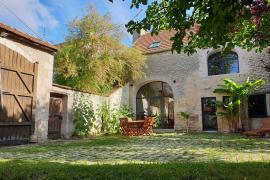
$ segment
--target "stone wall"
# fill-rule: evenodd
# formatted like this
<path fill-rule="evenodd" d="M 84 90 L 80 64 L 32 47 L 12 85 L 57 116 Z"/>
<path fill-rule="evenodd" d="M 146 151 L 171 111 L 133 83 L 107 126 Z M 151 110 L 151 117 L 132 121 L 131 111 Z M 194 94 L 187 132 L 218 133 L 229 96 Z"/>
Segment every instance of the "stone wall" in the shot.
<path fill-rule="evenodd" d="M 119 88 L 115 89 L 114 91 L 109 94 L 109 106 L 111 110 L 113 110 L 119 108 L 120 105 L 129 105 L 129 92 L 130 94 L 129 88 L 129 84 L 126 85 L 126 86 Z"/>
<path fill-rule="evenodd" d="M 184 123 L 179 116 L 180 112 L 185 111 L 190 112 L 193 118 L 191 128 L 195 131 L 202 131 L 202 116 L 201 97 L 216 97 L 217 100 L 222 100 L 222 95 L 218 95 L 213 93 L 218 84 L 222 84 L 224 78 L 229 78 L 241 83 L 250 76 L 252 79 L 257 78 L 269 79 L 267 85 L 263 88 L 263 92 L 269 92 L 270 88 L 269 74 L 262 67 L 261 59 L 270 61 L 269 55 L 267 52 L 259 53 L 255 53 L 254 51 L 248 52 L 240 48 L 235 48 L 234 51 L 238 54 L 239 60 L 239 73 L 235 74 L 231 74 L 208 76 L 207 60 L 209 56 L 218 50 L 206 49 L 199 50 L 196 54 L 188 56 L 184 54 L 173 54 L 169 52 L 148 55 L 147 61 L 146 76 L 140 80 L 130 83 L 129 87 L 130 91 L 129 93 L 130 97 L 129 98 L 130 104 L 136 112 L 136 94 L 140 87 L 150 82 L 157 81 L 162 81 L 167 83 L 171 86 L 174 96 L 175 130 L 181 130 L 185 127 Z M 218 117 L 218 130 L 224 132 L 228 131 L 226 120 Z M 256 123 L 251 123 L 253 129 Z M 270 104 L 269 100 L 267 104 Z"/>
<path fill-rule="evenodd" d="M 66 138 L 70 138 L 73 134 L 74 126 L 73 122 L 74 118 L 73 113 L 74 115 L 74 107 L 76 103 L 77 103 L 81 96 L 84 96 L 92 103 L 95 114 L 97 114 L 97 111 L 100 106 L 104 103 L 109 104 L 109 99 L 110 98 L 97 95 L 81 92 L 70 89 L 71 88 L 55 85 L 54 85 L 51 92 L 54 93 L 58 94 L 63 96 L 63 113 L 62 111 L 63 118 L 61 126 L 61 133 L 62 137 Z M 95 125 L 97 128 L 92 127 L 91 132 L 91 134 L 97 134 L 100 132 L 101 128 L 101 121 L 98 116 L 96 119 Z"/>

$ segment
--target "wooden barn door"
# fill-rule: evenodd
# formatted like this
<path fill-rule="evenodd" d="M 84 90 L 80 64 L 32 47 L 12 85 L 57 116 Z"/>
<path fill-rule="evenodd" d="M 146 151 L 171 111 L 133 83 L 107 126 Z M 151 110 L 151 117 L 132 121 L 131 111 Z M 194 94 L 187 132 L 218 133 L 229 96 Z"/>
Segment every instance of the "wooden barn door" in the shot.
<path fill-rule="evenodd" d="M 37 63 L 32 63 L 24 57 L 18 53 L 10 49 L 5 46 L 0 44 L 0 103 L 0 144 L 11 143 L 16 143 L 25 142 L 29 141 L 30 136 L 34 131 L 35 101 L 36 89 L 37 67 L 38 67 Z"/>
<path fill-rule="evenodd" d="M 50 98 L 49 111 L 48 129 L 48 138 L 51 139 L 56 139 L 61 138 L 61 131 L 62 113 L 63 105 L 62 98 L 52 97 Z"/>

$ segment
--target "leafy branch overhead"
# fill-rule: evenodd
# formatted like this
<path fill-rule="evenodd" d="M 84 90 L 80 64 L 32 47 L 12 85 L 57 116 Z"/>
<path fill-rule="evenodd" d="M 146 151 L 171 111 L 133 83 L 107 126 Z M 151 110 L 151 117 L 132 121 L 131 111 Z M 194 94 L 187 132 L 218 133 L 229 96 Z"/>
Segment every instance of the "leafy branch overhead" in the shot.
<path fill-rule="evenodd" d="M 131 20 L 126 26 L 131 33 L 135 31 L 139 32 L 140 29 L 144 29 L 156 34 L 162 30 L 175 30 L 176 34 L 172 39 L 174 43 L 172 48 L 179 53 L 181 52 L 192 53 L 196 52 L 196 48 L 203 48 L 207 47 L 212 48 L 220 48 L 231 49 L 236 46 L 238 46 L 249 50 L 253 49 L 260 50 L 270 46 L 270 0 L 225 0 L 221 1 L 213 0 L 163 0 L 159 1 L 137 0 L 133 0 L 131 3 L 131 8 L 140 8 L 141 5 L 147 5 L 146 17 L 138 21 Z"/>
<path fill-rule="evenodd" d="M 109 92 L 114 86 L 120 86 L 132 80 L 140 78 L 143 74 L 143 70 L 145 62 L 145 58 L 136 48 L 129 48 L 121 44 L 121 41 L 124 36 L 123 31 L 119 25 L 111 23 L 110 15 L 105 15 L 103 16 L 98 13 L 95 8 L 91 6 L 87 14 L 80 19 L 76 17 L 69 25 L 69 34 L 66 38 L 66 42 L 61 47 L 60 52 L 56 55 L 55 62 L 55 81 L 60 84 L 70 86 L 76 89 L 94 93 L 104 94 Z"/>

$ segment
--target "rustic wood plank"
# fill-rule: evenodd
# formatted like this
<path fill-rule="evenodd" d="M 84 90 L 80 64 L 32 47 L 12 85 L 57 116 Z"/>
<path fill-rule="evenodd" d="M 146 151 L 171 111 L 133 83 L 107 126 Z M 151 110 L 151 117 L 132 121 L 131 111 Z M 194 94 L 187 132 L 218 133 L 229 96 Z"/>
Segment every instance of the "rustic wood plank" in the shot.
<path fill-rule="evenodd" d="M 37 69 L 37 63 L 33 63 L 29 61 L 23 56 L 15 51 L 12 50 L 1 44 L 0 45 L 0 104 L 1 102 L 0 108 L 1 112 L 0 119 L 0 139 L 28 139 L 34 131 L 34 125 L 36 94 Z"/>

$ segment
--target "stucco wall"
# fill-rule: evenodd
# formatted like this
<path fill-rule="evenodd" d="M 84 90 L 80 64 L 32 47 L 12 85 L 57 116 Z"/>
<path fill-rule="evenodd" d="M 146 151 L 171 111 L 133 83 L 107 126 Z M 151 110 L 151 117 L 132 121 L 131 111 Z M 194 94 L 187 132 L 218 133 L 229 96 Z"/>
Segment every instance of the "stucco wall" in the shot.
<path fill-rule="evenodd" d="M 170 52 L 148 55 L 147 61 L 146 76 L 140 80 L 130 83 L 129 90 L 130 88 L 130 103 L 136 112 L 136 94 L 140 87 L 147 83 L 154 81 L 162 81 L 168 83 L 172 88 L 174 96 L 175 130 L 182 130 L 184 127 L 184 122 L 180 120 L 179 113 L 183 111 L 187 111 L 191 113 L 192 117 L 191 129 L 195 131 L 202 131 L 202 121 L 201 98 L 204 97 L 215 97 L 219 100 L 222 100 L 222 95 L 218 95 L 213 93 L 218 84 L 222 84 L 222 80 L 225 78 L 229 78 L 241 83 L 249 76 L 252 78 L 256 78 L 261 77 L 267 80 L 268 78 L 268 83 L 262 91 L 267 93 L 270 89 L 269 80 L 269 73 L 264 70 L 262 66 L 261 59 L 270 61 L 270 56 L 267 52 L 259 53 L 255 53 L 254 51 L 248 52 L 240 48 L 235 48 L 234 51 L 238 54 L 239 60 L 239 73 L 222 75 L 208 76 L 207 59 L 210 55 L 216 52 L 211 49 L 206 49 L 200 50 L 195 54 L 188 56 L 184 54 L 173 54 Z M 218 118 L 218 129 L 223 132 L 229 129 L 225 120 Z M 255 128 L 256 122 L 251 122 L 252 128 Z M 261 121 L 255 120 L 255 121 L 259 122 Z"/>
<path fill-rule="evenodd" d="M 119 88 L 112 92 L 109 96 L 109 106 L 111 110 L 117 109 L 120 105 L 129 105 L 129 92 L 130 94 L 129 88 L 129 84 L 128 84 L 123 87 Z"/>
<path fill-rule="evenodd" d="M 50 92 L 52 87 L 53 65 L 54 56 L 48 53 L 17 42 L 4 38 L 0 38 L 0 43 L 3 44 L 9 48 L 16 51 L 25 57 L 32 62 L 39 62 L 38 66 L 37 89 L 36 100 L 35 123 L 35 131 L 32 137 L 32 141 L 37 141 L 41 142 L 47 140 L 48 118 L 49 112 L 49 102 Z"/>
<path fill-rule="evenodd" d="M 66 138 L 70 138 L 73 134 L 74 126 L 73 122 L 74 118 L 73 113 L 74 115 L 74 107 L 76 103 L 77 103 L 81 96 L 84 96 L 92 103 L 95 114 L 96 114 L 98 108 L 104 103 L 109 103 L 109 99 L 110 98 L 97 95 L 80 92 L 69 89 L 65 89 L 60 87 L 53 86 L 52 91 L 50 92 L 57 93 L 63 95 L 63 113 L 62 111 L 63 118 L 61 126 L 61 133 L 62 137 Z M 97 128 L 92 128 L 91 130 L 91 134 L 96 134 L 100 132 L 101 128 L 101 121 L 97 116 L 96 119 L 95 126 L 97 126 Z"/>

